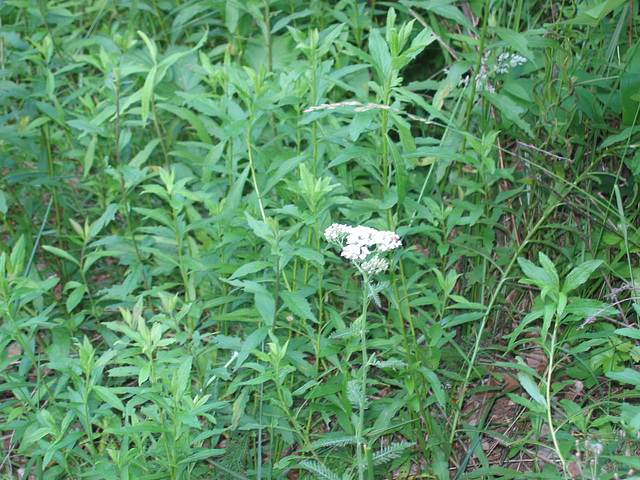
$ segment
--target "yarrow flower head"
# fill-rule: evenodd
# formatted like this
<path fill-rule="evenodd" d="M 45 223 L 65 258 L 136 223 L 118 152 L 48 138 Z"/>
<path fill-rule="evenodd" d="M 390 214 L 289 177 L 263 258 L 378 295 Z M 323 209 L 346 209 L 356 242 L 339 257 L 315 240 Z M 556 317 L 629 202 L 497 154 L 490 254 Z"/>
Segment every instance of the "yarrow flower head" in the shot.
<path fill-rule="evenodd" d="M 370 275 L 380 273 L 388 269 L 389 265 L 388 261 L 379 257 L 380 253 L 399 248 L 402 244 L 398 235 L 391 231 L 380 231 L 370 227 L 362 226 L 353 227 L 348 225 L 338 224 L 333 224 L 323 232 L 328 242 L 342 246 L 341 255 L 352 262 L 363 274 Z"/>

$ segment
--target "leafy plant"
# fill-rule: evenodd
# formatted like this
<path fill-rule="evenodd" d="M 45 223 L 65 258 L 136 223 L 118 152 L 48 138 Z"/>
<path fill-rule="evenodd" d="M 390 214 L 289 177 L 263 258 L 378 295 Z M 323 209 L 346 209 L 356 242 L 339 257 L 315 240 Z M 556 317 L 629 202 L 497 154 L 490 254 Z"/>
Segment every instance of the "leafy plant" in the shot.
<path fill-rule="evenodd" d="M 635 4 L 618 0 L 563 2 L 394 2 L 275 0 L 105 3 L 23 0 L 0 4 L 0 372 L 1 474 L 7 478 L 384 478 L 567 477 L 607 478 L 637 467 L 638 309 L 638 115 Z M 348 257 L 334 255 L 324 234 L 331 225 L 358 225 L 393 234 L 402 251 L 357 250 L 348 227 L 332 238 Z"/>

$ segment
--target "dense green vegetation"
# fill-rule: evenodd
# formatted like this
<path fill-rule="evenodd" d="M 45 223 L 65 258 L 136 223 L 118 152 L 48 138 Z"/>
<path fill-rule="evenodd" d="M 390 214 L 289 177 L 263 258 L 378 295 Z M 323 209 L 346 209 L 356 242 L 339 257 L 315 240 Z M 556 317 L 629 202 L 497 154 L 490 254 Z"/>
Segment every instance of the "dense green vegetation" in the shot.
<path fill-rule="evenodd" d="M 0 3 L 0 431 L 0 474 L 3 479 L 324 479 L 631 478 L 640 467 L 640 336 L 639 101 L 638 2 L 627 0 L 397 0 L 230 0 L 70 1 L 8 0 Z"/>

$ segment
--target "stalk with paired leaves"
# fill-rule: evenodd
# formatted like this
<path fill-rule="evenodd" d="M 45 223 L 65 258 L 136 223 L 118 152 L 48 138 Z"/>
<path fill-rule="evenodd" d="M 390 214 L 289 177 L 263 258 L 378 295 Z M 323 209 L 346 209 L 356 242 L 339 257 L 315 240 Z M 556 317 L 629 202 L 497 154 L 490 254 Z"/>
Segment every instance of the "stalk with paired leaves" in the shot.
<path fill-rule="evenodd" d="M 378 361 L 373 353 L 370 357 L 367 348 L 367 333 L 368 329 L 367 314 L 371 301 L 381 307 L 380 294 L 388 285 L 388 281 L 376 282 L 374 276 L 388 270 L 390 262 L 380 256 L 384 253 L 399 248 L 402 244 L 398 235 L 391 231 L 380 231 L 370 227 L 333 224 L 323 232 L 327 241 L 342 248 L 341 255 L 352 263 L 362 277 L 362 311 L 350 328 L 334 332 L 331 338 L 358 338 L 361 352 L 361 367 L 347 384 L 347 398 L 352 407 L 357 410 L 357 415 L 352 416 L 355 435 L 337 439 L 331 445 L 324 440 L 323 447 L 356 444 L 356 470 L 358 480 L 372 480 L 374 476 L 373 469 L 374 465 L 383 464 L 397 457 L 401 451 L 413 445 L 413 443 L 403 442 L 374 453 L 371 445 L 366 438 L 365 423 L 365 412 L 370 404 L 366 394 L 368 379 L 368 370 L 369 366 L 387 367 L 401 365 L 398 361 Z M 302 466 L 318 476 L 331 480 L 340 478 L 325 466 L 315 461 L 302 461 Z M 349 363 L 349 358 L 345 358 L 345 363 Z"/>

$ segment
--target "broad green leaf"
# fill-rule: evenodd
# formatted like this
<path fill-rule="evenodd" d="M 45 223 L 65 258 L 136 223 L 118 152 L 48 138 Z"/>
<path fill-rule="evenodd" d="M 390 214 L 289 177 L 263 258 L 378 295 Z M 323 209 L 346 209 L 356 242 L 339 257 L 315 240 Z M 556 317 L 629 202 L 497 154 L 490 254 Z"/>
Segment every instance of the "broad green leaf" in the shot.
<path fill-rule="evenodd" d="M 5 215 L 8 211 L 8 206 L 6 196 L 4 192 L 0 188 L 0 214 Z"/>
<path fill-rule="evenodd" d="M 193 357 L 189 356 L 186 359 L 175 372 L 172 378 L 171 387 L 172 394 L 173 394 L 176 401 L 180 401 L 187 388 L 188 385 L 191 379 L 191 373 Z"/>
<path fill-rule="evenodd" d="M 567 305 L 564 312 L 568 315 L 570 314 L 576 317 L 574 320 L 583 320 L 592 316 L 615 316 L 619 313 L 616 308 L 598 300 L 581 298 L 572 298 L 572 302 Z"/>
<path fill-rule="evenodd" d="M 164 73 L 170 67 L 175 64 L 178 60 L 200 49 L 206 40 L 209 32 L 205 30 L 202 36 L 196 45 L 190 49 L 176 52 L 169 55 L 160 61 L 158 66 Z"/>
<path fill-rule="evenodd" d="M 560 282 L 559 281 L 559 277 L 555 265 L 544 252 L 541 251 L 539 254 L 539 260 L 541 265 L 544 270 L 549 276 L 552 279 L 553 283 L 548 286 L 550 290 L 558 290 Z"/>
<path fill-rule="evenodd" d="M 147 75 L 145 82 L 142 88 L 141 109 L 141 118 L 143 123 L 146 123 L 149 116 L 151 104 L 153 100 L 153 93 L 155 86 L 158 67 L 155 64 L 150 70 Z"/>
<path fill-rule="evenodd" d="M 128 166 L 138 169 L 146 162 L 151 154 L 155 148 L 160 142 L 160 139 L 154 138 L 147 143 L 143 149 L 139 151 L 129 163 Z"/>
<path fill-rule="evenodd" d="M 251 228 L 255 235 L 273 245 L 275 245 L 276 240 L 273 232 L 267 223 L 261 220 L 254 219 L 246 210 L 245 214 L 249 227 Z"/>
<path fill-rule="evenodd" d="M 620 329 L 616 329 L 614 333 L 631 338 L 637 339 L 640 340 L 640 329 L 636 328 L 618 328 Z"/>
<path fill-rule="evenodd" d="M 241 202 L 243 192 L 246 181 L 250 172 L 250 165 L 247 165 L 246 167 L 234 182 L 229 191 L 225 199 L 225 206 L 232 211 L 239 207 Z"/>
<path fill-rule="evenodd" d="M 115 434 L 121 434 L 148 433 L 170 433 L 166 428 L 160 426 L 157 422 L 149 420 L 140 422 L 134 425 L 110 429 L 107 430 L 107 432 Z"/>
<path fill-rule="evenodd" d="M 369 38 L 369 49 L 374 66 L 385 81 L 390 78 L 392 71 L 391 67 L 392 61 L 388 46 L 378 29 L 372 29 Z"/>
<path fill-rule="evenodd" d="M 76 258 L 67 252 L 59 248 L 47 245 L 43 245 L 43 249 L 52 253 L 57 256 L 65 259 L 71 262 L 80 267 L 80 261 Z"/>
<path fill-rule="evenodd" d="M 342 164 L 351 160 L 355 158 L 360 158 L 360 161 L 369 162 L 371 158 L 375 158 L 376 152 L 374 149 L 361 146 L 353 145 L 341 150 L 338 156 L 329 163 L 328 168 L 331 168 Z"/>
<path fill-rule="evenodd" d="M 530 50 L 529 45 L 528 37 L 512 29 L 498 26 L 495 26 L 493 29 L 499 37 L 509 45 L 509 46 L 528 59 L 532 59 L 534 56 L 532 51 Z"/>
<path fill-rule="evenodd" d="M 248 357 L 251 351 L 256 349 L 266 338 L 271 327 L 265 326 L 257 329 L 250 334 L 245 340 L 235 362 L 233 369 L 235 371 L 242 366 L 245 361 Z"/>
<path fill-rule="evenodd" d="M 297 256 L 307 261 L 315 263 L 317 265 L 321 266 L 325 264 L 325 258 L 323 254 L 316 251 L 316 250 L 306 247 L 299 247 L 292 251 L 293 255 Z"/>
<path fill-rule="evenodd" d="M 618 462 L 629 467 L 631 473 L 631 469 L 640 470 L 640 458 L 634 456 L 618 455 L 603 455 L 603 457 L 614 462 Z M 630 480 L 637 480 L 638 476 L 627 476 L 626 478 Z M 637 423 L 633 426 L 637 430 L 639 427 L 640 421 L 639 417 Z"/>
<path fill-rule="evenodd" d="M 519 105 L 507 95 L 486 91 L 482 91 L 482 95 L 489 100 L 491 104 L 495 106 L 505 119 L 507 119 L 512 122 L 531 138 L 534 138 L 535 136 L 529 124 L 523 120 L 526 112 L 526 108 Z"/>
<path fill-rule="evenodd" d="M 113 221 L 118 210 L 120 206 L 119 204 L 109 204 L 106 209 L 99 219 L 92 225 L 90 232 L 90 237 L 96 237 L 101 230 L 106 226 Z"/>
<path fill-rule="evenodd" d="M 238 3 L 234 0 L 227 0 L 225 3 L 225 16 L 224 23 L 226 28 L 228 32 L 236 32 L 239 18 L 240 14 Z"/>
<path fill-rule="evenodd" d="M 204 124 L 196 114 L 186 108 L 178 107 L 178 106 L 166 103 L 159 103 L 156 108 L 168 111 L 180 118 L 189 122 L 195 130 L 198 137 L 201 142 L 210 145 L 214 143 Z M 153 139 L 156 140 L 160 139 Z"/>
<path fill-rule="evenodd" d="M 357 141 L 361 134 L 368 129 L 372 121 L 380 114 L 376 109 L 366 110 L 367 111 L 356 112 L 352 120 L 349 125 L 349 132 L 350 140 L 353 142 Z"/>
<path fill-rule="evenodd" d="M 602 264 L 602 260 L 589 260 L 575 267 L 566 277 L 562 288 L 563 293 L 567 294 L 574 290 L 586 282 L 594 271 Z"/>
<path fill-rule="evenodd" d="M 217 449 L 201 448 L 191 447 L 187 452 L 194 452 L 178 462 L 178 465 L 188 464 L 192 464 L 196 462 L 205 461 L 210 461 L 212 457 L 220 456 L 226 453 L 228 453 L 226 448 L 224 449 Z M 239 474 L 234 477 L 243 480 L 249 480 L 248 477 Z M 233 471 L 227 471 L 233 473 Z"/>
<path fill-rule="evenodd" d="M 97 141 L 97 137 L 95 134 L 90 141 L 83 159 L 83 179 L 86 180 L 89 174 L 94 162 L 95 156 L 95 152 Z"/>
<path fill-rule="evenodd" d="M 102 386 L 98 385 L 93 385 L 91 388 L 98 398 L 105 402 L 111 406 L 123 412 L 126 410 L 121 400 L 107 387 Z"/>
<path fill-rule="evenodd" d="M 606 372 L 605 375 L 609 378 L 616 381 L 626 384 L 634 385 L 636 387 L 640 387 L 640 372 L 630 368 L 626 368 L 623 372 Z"/>
<path fill-rule="evenodd" d="M 85 294 L 87 291 L 87 287 L 84 285 L 80 285 L 71 291 L 67 299 L 66 304 L 67 312 L 71 313 L 83 299 Z"/>
<path fill-rule="evenodd" d="M 303 18 L 313 14 L 313 10 L 307 8 L 303 10 L 293 13 L 282 18 L 277 21 L 272 27 L 271 32 L 273 34 L 277 32 L 289 24 L 290 21 L 296 19 Z"/>
<path fill-rule="evenodd" d="M 274 265 L 272 262 L 260 261 L 254 261 L 245 264 L 240 267 L 231 275 L 230 279 L 240 278 L 251 274 L 256 272 L 263 271 L 266 269 L 274 267 Z"/>
<path fill-rule="evenodd" d="M 416 150 L 416 146 L 414 136 L 412 132 L 410 126 L 403 118 L 398 115 L 391 113 L 390 117 L 392 120 L 398 132 L 402 146 L 404 152 L 411 152 Z"/>
<path fill-rule="evenodd" d="M 9 265 L 10 273 L 16 276 L 21 275 L 23 270 L 26 253 L 26 238 L 22 234 L 16 243 L 13 248 L 9 260 Z"/>
<path fill-rule="evenodd" d="M 626 72 L 621 75 L 620 80 L 620 99 L 623 112 L 623 123 L 626 125 L 631 125 L 635 119 L 639 103 L 634 97 L 640 90 L 640 75 L 636 72 Z M 626 135 L 623 138 L 625 141 L 628 137 L 628 132 L 622 132 Z M 622 135 L 611 136 L 610 139 L 612 139 Z"/>
<path fill-rule="evenodd" d="M 430 385 L 434 396 L 439 404 L 443 407 L 447 404 L 446 395 L 439 377 L 435 372 L 427 368 L 419 367 L 419 370 L 426 379 Z"/>
<path fill-rule="evenodd" d="M 343 23 L 339 23 L 332 26 L 321 32 L 320 36 L 319 55 L 323 55 L 327 53 L 334 45 L 342 32 L 344 25 Z"/>
<path fill-rule="evenodd" d="M 529 283 L 537 286 L 542 289 L 547 288 L 555 288 L 557 285 L 549 275 L 543 268 L 537 266 L 527 259 L 519 258 L 517 260 L 526 278 L 521 279 L 519 283 Z"/>
<path fill-rule="evenodd" d="M 432 12 L 439 16 L 452 20 L 468 30 L 475 33 L 476 28 L 473 24 L 464 14 L 461 10 L 452 4 L 451 0 L 401 0 L 400 3 L 406 6 L 415 7 Z"/>
<path fill-rule="evenodd" d="M 146 45 L 149 51 L 152 60 L 155 65 L 157 63 L 158 53 L 157 47 L 149 37 L 143 31 L 139 30 L 137 32 L 138 34 L 142 39 Z"/>
<path fill-rule="evenodd" d="M 594 27 L 600 24 L 614 9 L 628 1 L 629 0 L 605 0 L 573 18 L 562 22 L 557 22 L 560 24 L 582 24 Z"/>
<path fill-rule="evenodd" d="M 539 385 L 533 380 L 532 376 L 528 373 L 523 371 L 519 371 L 517 375 L 521 385 L 535 402 L 546 408 L 547 404 L 546 399 L 542 393 L 541 393 Z"/>
<path fill-rule="evenodd" d="M 79 137 L 80 138 L 87 134 L 94 134 L 100 135 L 104 137 L 108 137 L 107 131 L 101 126 L 88 122 L 84 120 L 76 119 L 71 120 L 67 121 L 67 125 L 82 131 Z"/>

